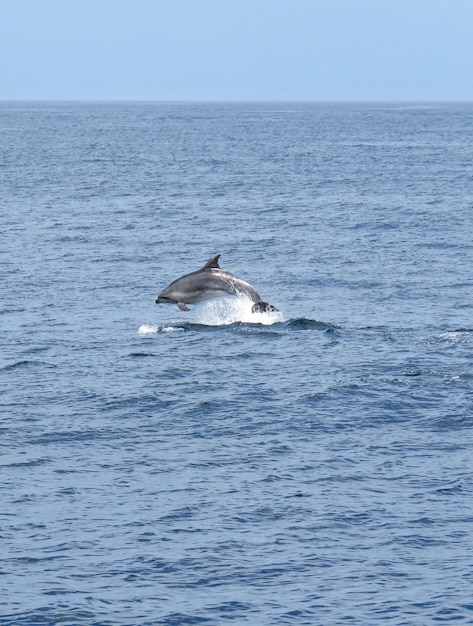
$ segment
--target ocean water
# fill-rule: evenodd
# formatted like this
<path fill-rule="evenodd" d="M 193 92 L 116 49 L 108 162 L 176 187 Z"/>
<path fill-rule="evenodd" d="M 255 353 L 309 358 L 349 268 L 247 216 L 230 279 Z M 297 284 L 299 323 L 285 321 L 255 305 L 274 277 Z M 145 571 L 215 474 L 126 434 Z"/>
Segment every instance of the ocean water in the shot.
<path fill-rule="evenodd" d="M 1 215 L 0 352 L 0 624 L 25 626 L 270 625 L 473 624 L 473 104 L 94 104 L 4 103 L 0 105 L 0 209 Z M 173 305 L 155 305 L 156 295 L 176 277 L 195 270 L 219 252 L 221 265 L 249 282 L 282 313 L 252 315 L 247 302 L 235 299 L 209 301 L 183 312 Z"/>

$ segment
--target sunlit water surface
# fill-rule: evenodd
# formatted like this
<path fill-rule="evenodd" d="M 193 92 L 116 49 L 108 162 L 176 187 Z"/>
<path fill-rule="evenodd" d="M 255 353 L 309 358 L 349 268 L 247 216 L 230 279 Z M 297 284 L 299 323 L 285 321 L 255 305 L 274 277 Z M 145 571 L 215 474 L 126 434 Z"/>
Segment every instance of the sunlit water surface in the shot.
<path fill-rule="evenodd" d="M 4 104 L 0 106 L 0 203 L 2 226 L 0 301 L 1 505 L 0 623 L 6 625 L 295 625 L 473 624 L 473 279 L 473 107 L 469 105 L 142 105 Z M 239 298 L 202 303 L 183 313 L 176 306 L 154 304 L 157 293 L 175 278 L 195 270 L 219 252 L 221 265 L 249 282 L 282 312 L 252 315 L 251 304 Z"/>

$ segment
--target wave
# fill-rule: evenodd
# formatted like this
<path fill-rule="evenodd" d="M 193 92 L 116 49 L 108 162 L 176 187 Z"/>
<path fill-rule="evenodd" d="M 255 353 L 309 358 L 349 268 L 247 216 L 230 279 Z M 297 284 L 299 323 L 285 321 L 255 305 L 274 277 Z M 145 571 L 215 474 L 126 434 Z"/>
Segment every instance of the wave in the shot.
<path fill-rule="evenodd" d="M 0 371 L 4 371 L 13 370 L 21 368 L 33 367 L 40 366 L 38 367 L 56 368 L 57 366 L 51 363 L 41 361 L 25 359 L 10 363 L 4 364 L 0 366 Z"/>
<path fill-rule="evenodd" d="M 188 331 L 207 331 L 218 328 L 242 331 L 272 330 L 277 331 L 315 330 L 322 331 L 334 331 L 342 328 L 335 324 L 305 317 L 285 319 L 282 311 L 278 311 L 259 313 L 253 313 L 251 309 L 253 303 L 247 299 L 233 298 L 223 298 L 205 302 L 195 306 L 192 310 L 193 319 L 187 320 L 181 320 L 163 324 L 142 324 L 137 331 L 141 335 L 148 335 Z"/>
<path fill-rule="evenodd" d="M 205 324 L 193 321 L 180 321 L 167 324 L 144 324 L 139 327 L 138 333 L 143 336 L 165 333 L 184 332 L 188 331 L 199 332 L 206 332 L 220 329 L 244 332 L 255 331 L 267 332 L 271 331 L 282 332 L 303 331 L 316 330 L 314 331 L 337 332 L 342 327 L 332 323 L 304 317 L 287 320 L 270 324 L 263 324 L 259 322 L 236 322 L 224 324 Z"/>

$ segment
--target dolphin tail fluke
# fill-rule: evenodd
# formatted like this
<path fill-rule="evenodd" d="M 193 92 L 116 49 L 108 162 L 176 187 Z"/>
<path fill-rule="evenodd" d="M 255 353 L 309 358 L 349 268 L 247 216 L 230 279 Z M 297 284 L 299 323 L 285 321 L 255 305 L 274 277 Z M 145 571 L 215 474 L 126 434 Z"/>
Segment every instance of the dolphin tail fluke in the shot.
<path fill-rule="evenodd" d="M 279 310 L 278 308 L 271 304 L 266 302 L 260 301 L 259 301 L 252 305 L 252 313 L 274 312 L 278 312 Z"/>

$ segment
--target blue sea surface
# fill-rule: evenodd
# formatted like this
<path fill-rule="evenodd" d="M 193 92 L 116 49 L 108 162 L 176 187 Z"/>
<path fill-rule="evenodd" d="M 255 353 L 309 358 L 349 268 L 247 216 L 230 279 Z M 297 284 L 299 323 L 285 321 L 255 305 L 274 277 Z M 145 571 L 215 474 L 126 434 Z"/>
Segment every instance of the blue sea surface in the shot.
<path fill-rule="evenodd" d="M 0 103 L 0 343 L 0 624 L 26 626 L 224 625 L 281 626 L 473 624 L 473 104 L 111 104 Z M 155 301 L 157 294 L 173 280 L 200 267 L 217 252 L 222 266 L 250 283 L 282 313 L 252 315 L 245 300 L 225 299 L 192 305 L 189 313 Z"/>

